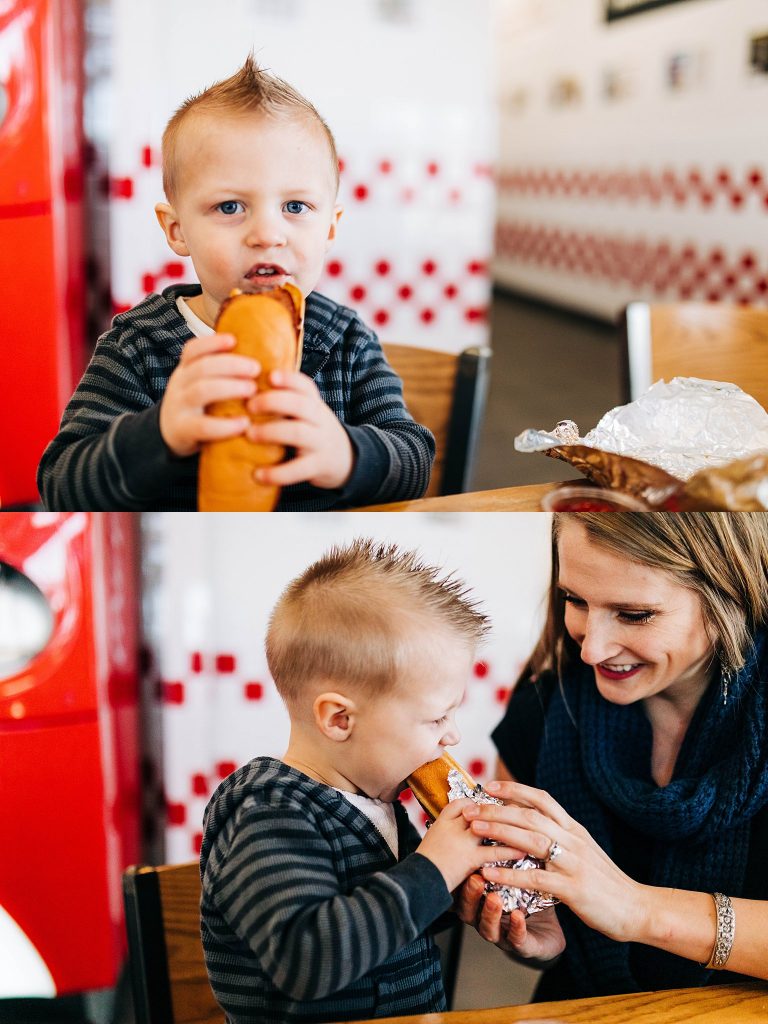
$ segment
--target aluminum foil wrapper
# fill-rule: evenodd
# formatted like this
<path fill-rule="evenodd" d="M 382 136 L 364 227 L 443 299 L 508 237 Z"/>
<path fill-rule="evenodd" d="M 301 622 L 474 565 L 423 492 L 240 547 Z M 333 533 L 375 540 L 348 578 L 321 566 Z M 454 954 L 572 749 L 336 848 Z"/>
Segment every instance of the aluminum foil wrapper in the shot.
<path fill-rule="evenodd" d="M 674 510 L 717 509 L 756 511 L 768 508 L 768 413 L 752 398 L 734 384 L 678 377 L 669 382 L 659 381 L 635 401 L 608 411 L 593 430 L 581 437 L 573 421 L 562 421 L 551 431 L 528 429 L 515 438 L 515 449 L 522 452 L 541 452 L 569 463 L 599 486 L 625 491 L 645 501 L 649 508 Z"/>
<path fill-rule="evenodd" d="M 497 893 L 501 896 L 504 913 L 509 913 L 514 910 L 519 909 L 530 915 L 559 903 L 557 899 L 533 891 L 486 882 L 484 891 Z M 503 802 L 487 794 L 480 784 L 470 787 L 460 772 L 454 769 L 448 773 L 449 790 L 448 795 L 449 802 L 463 798 L 469 798 L 476 803 L 501 805 Z M 494 866 L 522 869 L 541 868 L 544 862 L 533 857 L 526 857 L 516 861 L 502 861 L 492 862 Z M 496 845 L 489 841 L 488 845 Z"/>

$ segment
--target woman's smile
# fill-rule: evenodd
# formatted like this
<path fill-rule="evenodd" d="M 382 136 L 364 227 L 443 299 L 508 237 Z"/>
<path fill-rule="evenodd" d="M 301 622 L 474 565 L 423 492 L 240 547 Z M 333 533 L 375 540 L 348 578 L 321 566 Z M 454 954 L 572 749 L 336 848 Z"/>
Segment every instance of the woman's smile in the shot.
<path fill-rule="evenodd" d="M 634 676 L 644 667 L 644 663 L 620 664 L 612 664 L 602 663 L 595 666 L 595 670 L 609 680 L 625 680 Z"/>

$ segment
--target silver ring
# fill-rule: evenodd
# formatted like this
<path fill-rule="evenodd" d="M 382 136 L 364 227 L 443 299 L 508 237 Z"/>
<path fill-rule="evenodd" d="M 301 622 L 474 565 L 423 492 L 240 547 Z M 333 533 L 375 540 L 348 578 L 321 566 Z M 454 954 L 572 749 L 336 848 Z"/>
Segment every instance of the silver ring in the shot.
<path fill-rule="evenodd" d="M 563 853 L 562 847 L 555 841 L 553 841 L 550 846 L 545 861 L 547 863 L 555 860 Z"/>

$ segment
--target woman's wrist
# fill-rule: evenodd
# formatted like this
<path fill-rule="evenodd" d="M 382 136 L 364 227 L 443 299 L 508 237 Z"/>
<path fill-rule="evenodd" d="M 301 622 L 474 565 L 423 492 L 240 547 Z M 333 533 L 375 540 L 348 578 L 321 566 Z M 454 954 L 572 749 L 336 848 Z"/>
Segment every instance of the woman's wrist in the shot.
<path fill-rule="evenodd" d="M 702 963 L 708 962 L 712 952 L 716 931 L 716 911 L 711 894 L 670 888 L 644 886 L 646 906 L 645 921 L 637 941 L 684 957 Z"/>

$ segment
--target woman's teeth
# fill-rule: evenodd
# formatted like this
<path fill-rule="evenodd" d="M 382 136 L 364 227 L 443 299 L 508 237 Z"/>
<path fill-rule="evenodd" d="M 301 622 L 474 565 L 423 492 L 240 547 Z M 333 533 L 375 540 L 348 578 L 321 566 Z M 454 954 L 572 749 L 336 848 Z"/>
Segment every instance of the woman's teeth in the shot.
<path fill-rule="evenodd" d="M 602 667 L 609 671 L 617 673 L 626 672 L 630 672 L 639 666 L 637 664 L 617 665 L 603 664 Z"/>

